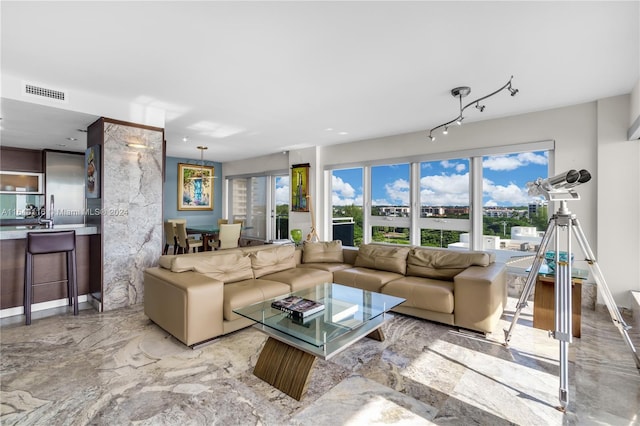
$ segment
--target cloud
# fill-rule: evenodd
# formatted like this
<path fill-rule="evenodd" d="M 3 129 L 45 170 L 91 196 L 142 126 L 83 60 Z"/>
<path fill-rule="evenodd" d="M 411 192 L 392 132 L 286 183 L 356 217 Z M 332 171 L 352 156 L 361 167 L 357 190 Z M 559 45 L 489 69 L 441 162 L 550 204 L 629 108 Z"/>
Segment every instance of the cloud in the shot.
<path fill-rule="evenodd" d="M 460 173 L 467 169 L 467 165 L 466 162 L 451 161 L 447 160 L 440 161 L 440 166 L 446 169 L 451 168 L 455 169 L 456 173 Z"/>
<path fill-rule="evenodd" d="M 410 190 L 410 185 L 408 181 L 404 179 L 398 179 L 388 184 L 385 185 L 385 191 L 389 201 L 387 204 L 398 205 L 402 205 L 409 206 Z"/>
<path fill-rule="evenodd" d="M 465 174 L 453 174 L 449 175 L 443 174 L 439 175 L 423 176 L 420 180 L 420 196 L 421 204 L 438 206 L 443 205 L 469 205 L 469 176 L 466 172 Z"/>
<path fill-rule="evenodd" d="M 356 194 L 356 191 L 353 186 L 338 176 L 332 175 L 332 204 L 336 206 L 339 205 L 362 205 L 362 194 Z"/>
<path fill-rule="evenodd" d="M 546 152 L 542 155 L 532 152 L 519 153 L 521 154 L 498 156 L 492 156 L 486 157 L 483 161 L 483 167 L 495 171 L 511 171 L 529 165 L 529 164 L 544 165 L 548 163 L 548 157 Z"/>
<path fill-rule="evenodd" d="M 276 187 L 275 192 L 276 205 L 281 205 L 286 204 L 288 205 L 290 203 L 289 198 L 289 188 L 288 186 L 286 187 Z"/>
<path fill-rule="evenodd" d="M 484 204 L 485 206 L 510 205 L 518 205 L 516 206 L 526 205 L 533 199 L 529 196 L 526 188 L 522 188 L 513 183 L 510 183 L 506 185 L 497 185 L 493 182 L 487 179 L 483 179 L 483 198 L 487 197 L 489 199 Z"/>
<path fill-rule="evenodd" d="M 290 179 L 288 175 L 276 179 L 276 184 L 275 193 L 276 205 L 289 204 L 290 202 L 289 198 L 290 186 Z"/>

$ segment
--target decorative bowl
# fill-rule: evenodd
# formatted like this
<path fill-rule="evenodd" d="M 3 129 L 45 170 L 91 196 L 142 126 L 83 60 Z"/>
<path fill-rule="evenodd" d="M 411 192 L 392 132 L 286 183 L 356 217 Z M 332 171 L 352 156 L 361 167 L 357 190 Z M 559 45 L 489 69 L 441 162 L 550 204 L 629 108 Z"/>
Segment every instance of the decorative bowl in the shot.
<path fill-rule="evenodd" d="M 554 273 L 556 266 L 556 255 L 555 251 L 547 251 L 545 254 L 545 259 L 547 267 L 548 265 L 549 272 Z M 561 251 L 559 254 L 559 258 L 560 262 L 568 262 L 568 255 L 566 251 Z M 572 265 L 574 260 L 574 255 L 575 254 L 571 253 L 571 259 L 570 261 Z"/>

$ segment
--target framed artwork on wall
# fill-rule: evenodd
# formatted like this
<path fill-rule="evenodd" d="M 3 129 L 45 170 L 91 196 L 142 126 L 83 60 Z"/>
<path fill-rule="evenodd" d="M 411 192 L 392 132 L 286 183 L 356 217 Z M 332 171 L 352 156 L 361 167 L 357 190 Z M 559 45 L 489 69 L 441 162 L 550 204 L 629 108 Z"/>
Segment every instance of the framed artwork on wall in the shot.
<path fill-rule="evenodd" d="M 210 166 L 178 163 L 178 210 L 196 211 L 213 210 L 213 206 L 214 194 L 213 190 L 214 182 L 214 167 Z"/>
<path fill-rule="evenodd" d="M 86 198 L 100 198 L 100 145 L 94 145 L 86 149 L 85 154 L 85 194 Z"/>
<path fill-rule="evenodd" d="M 291 188 L 291 210 L 294 212 L 309 212 L 309 209 L 307 197 L 309 196 L 309 171 L 310 165 L 308 163 L 302 164 L 292 165 Z"/>

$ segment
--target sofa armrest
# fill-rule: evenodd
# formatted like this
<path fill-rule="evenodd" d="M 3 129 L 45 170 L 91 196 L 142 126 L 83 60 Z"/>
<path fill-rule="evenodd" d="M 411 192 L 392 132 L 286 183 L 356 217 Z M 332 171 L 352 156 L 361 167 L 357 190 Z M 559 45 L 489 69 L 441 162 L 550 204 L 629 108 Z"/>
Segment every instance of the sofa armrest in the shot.
<path fill-rule="evenodd" d="M 471 266 L 454 277 L 454 312 L 455 322 L 457 326 L 487 333 L 492 332 L 499 320 L 506 305 L 507 299 L 506 270 L 504 263 L 493 263 L 486 267 Z"/>
<path fill-rule="evenodd" d="M 151 320 L 188 346 L 216 337 L 223 334 L 223 282 L 210 278 L 205 275 L 194 272 L 175 273 L 159 267 L 145 269 L 144 275 L 144 312 Z"/>

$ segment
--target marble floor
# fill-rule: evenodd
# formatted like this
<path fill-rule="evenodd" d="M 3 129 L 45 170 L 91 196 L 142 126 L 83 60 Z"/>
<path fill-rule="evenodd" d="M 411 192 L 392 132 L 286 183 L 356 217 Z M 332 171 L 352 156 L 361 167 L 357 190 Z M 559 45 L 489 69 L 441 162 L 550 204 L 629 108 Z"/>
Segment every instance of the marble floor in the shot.
<path fill-rule="evenodd" d="M 512 299 L 498 329 L 487 337 L 461 332 L 454 328 L 397 314 L 384 326 L 385 342 L 364 339 L 329 361 L 317 360 L 306 396 L 298 402 L 252 375 L 252 368 L 266 337 L 251 327 L 216 340 L 196 351 L 184 346 L 145 318 L 141 305 L 100 314 L 92 309 L 83 309 L 77 318 L 66 312 L 52 316 L 36 315 L 28 328 L 19 319 L 2 319 L 0 330 L 1 425 L 372 425 L 381 424 L 404 425 L 434 424 L 439 425 L 640 425 L 640 376 L 630 352 L 605 310 L 583 310 L 582 339 L 575 339 L 569 349 L 569 404 L 565 413 L 557 409 L 559 380 L 558 343 L 545 332 L 531 327 L 531 308 L 524 309 L 508 347 L 504 346 L 503 328 L 508 328 L 515 303 Z"/>

